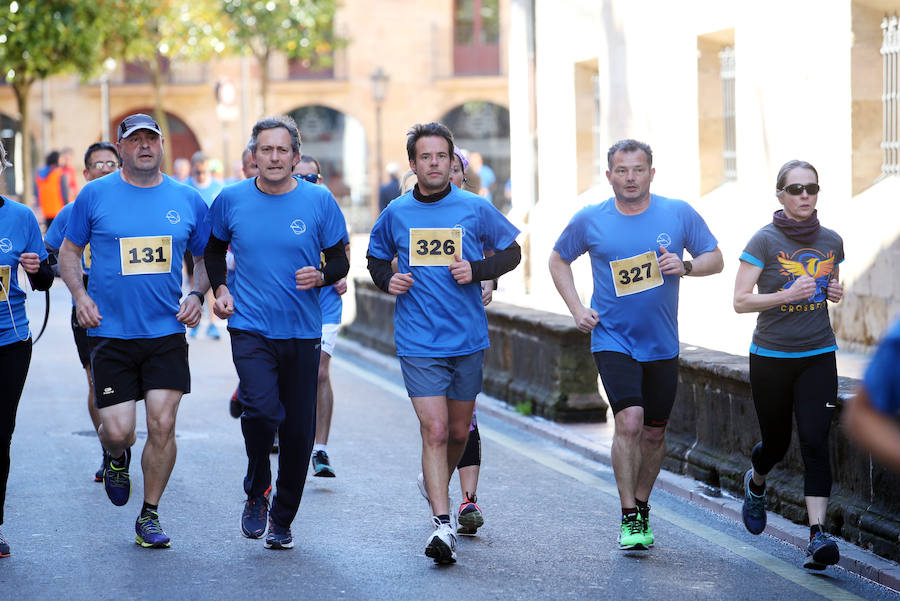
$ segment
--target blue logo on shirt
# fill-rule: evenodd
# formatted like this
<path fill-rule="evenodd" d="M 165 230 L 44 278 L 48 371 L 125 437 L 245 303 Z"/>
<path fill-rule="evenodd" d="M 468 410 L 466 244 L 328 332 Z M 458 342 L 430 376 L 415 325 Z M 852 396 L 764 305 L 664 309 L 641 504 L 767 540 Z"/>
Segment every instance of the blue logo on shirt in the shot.
<path fill-rule="evenodd" d="M 460 224 L 456 224 L 453 229 L 460 229 L 461 231 L 461 235 L 463 238 L 466 234 L 466 231 L 464 227 Z"/>
<path fill-rule="evenodd" d="M 657 245 L 661 246 L 667 249 L 671 243 L 671 237 L 666 233 L 664 232 L 659 234 L 656 240 Z"/>
<path fill-rule="evenodd" d="M 13 245 L 11 241 L 7 238 L 2 238 L 0 241 L 0 251 L 5 253 L 9 253 L 13 249 Z"/>
<path fill-rule="evenodd" d="M 172 224 L 176 224 L 180 222 L 180 216 L 178 212 L 174 210 L 169 210 L 166 215 L 166 219 Z"/>
<path fill-rule="evenodd" d="M 290 227 L 292 231 L 296 235 L 300 235 L 306 232 L 307 226 L 301 219 L 296 219 L 291 223 Z"/>

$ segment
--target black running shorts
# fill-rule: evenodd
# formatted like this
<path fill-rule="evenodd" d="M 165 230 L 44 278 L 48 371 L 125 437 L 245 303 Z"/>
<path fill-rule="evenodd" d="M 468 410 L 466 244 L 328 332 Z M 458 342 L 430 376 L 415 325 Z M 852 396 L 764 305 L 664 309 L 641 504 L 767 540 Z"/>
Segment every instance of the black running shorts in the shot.
<path fill-rule="evenodd" d="M 678 358 L 645 362 L 638 362 L 626 354 L 609 351 L 593 352 L 594 359 L 614 415 L 627 407 L 638 406 L 644 408 L 644 425 L 652 427 L 666 427 L 675 399 L 678 375 Z"/>

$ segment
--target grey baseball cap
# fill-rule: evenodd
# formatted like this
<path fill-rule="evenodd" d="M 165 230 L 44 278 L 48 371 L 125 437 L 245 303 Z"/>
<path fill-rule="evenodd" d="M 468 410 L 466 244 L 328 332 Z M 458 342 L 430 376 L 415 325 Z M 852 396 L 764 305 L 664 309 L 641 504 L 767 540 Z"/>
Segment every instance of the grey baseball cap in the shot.
<path fill-rule="evenodd" d="M 157 122 L 150 116 L 142 113 L 138 113 L 129 116 L 122 120 L 118 128 L 118 141 L 126 138 L 136 131 L 143 129 L 151 131 L 162 136 L 162 132 Z"/>

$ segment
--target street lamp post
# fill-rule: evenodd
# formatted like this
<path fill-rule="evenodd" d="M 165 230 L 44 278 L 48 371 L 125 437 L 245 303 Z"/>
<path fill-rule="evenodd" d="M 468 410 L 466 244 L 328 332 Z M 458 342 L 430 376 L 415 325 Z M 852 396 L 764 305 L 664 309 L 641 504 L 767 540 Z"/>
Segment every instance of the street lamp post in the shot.
<path fill-rule="evenodd" d="M 378 66 L 370 77 L 372 85 L 372 95 L 375 106 L 376 126 L 376 168 L 378 187 L 375 194 L 376 200 L 374 204 L 377 208 L 377 198 L 382 182 L 382 141 L 381 112 L 382 104 L 385 98 L 389 77 L 384 71 L 382 67 Z"/>

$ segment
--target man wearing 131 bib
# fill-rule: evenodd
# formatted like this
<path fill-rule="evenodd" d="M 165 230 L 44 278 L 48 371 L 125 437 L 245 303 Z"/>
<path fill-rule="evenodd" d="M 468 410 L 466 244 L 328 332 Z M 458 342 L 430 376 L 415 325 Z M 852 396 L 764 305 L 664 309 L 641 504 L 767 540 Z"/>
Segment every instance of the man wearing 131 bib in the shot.
<path fill-rule="evenodd" d="M 414 189 L 391 202 L 380 215 L 372 231 L 367 255 L 369 271 L 376 286 L 397 297 L 394 319 L 396 347 L 408 393 L 421 425 L 423 475 L 433 514 L 434 533 L 427 540 L 425 554 L 439 564 L 456 562 L 456 535 L 450 523 L 448 489 L 449 480 L 466 446 L 475 398 L 481 390 L 483 356 L 489 342 L 480 281 L 493 280 L 517 266 L 521 252 L 515 241 L 519 231 L 485 199 L 451 186 L 449 178 L 454 145 L 451 132 L 438 122 L 415 126 L 408 132 L 407 151 L 410 165 L 419 180 Z M 392 273 L 391 260 L 397 255 L 399 273 Z M 497 251 L 492 257 L 484 258 L 487 250 Z"/>
<path fill-rule="evenodd" d="M 175 420 L 182 395 L 191 391 L 185 325 L 192 326 L 199 322 L 203 293 L 209 287 L 202 257 L 209 231 L 205 223 L 207 207 L 196 191 L 173 180 L 160 171 L 164 144 L 158 124 L 148 115 L 136 114 L 126 117 L 118 127 L 118 150 L 123 163 L 120 171 L 87 183 L 76 200 L 59 255 L 61 274 L 73 297 L 80 326 L 88 328 L 95 393 L 101 424 L 97 432 L 105 449 L 104 488 L 113 505 L 126 505 L 131 487 L 129 468 L 132 447 L 136 441 L 136 401 L 144 398 L 148 433 L 141 460 L 144 477 L 144 504 L 135 525 L 136 543 L 144 547 L 169 547 L 170 540 L 159 523 L 158 505 L 176 460 Z M 181 259 L 188 248 L 195 259 L 194 289 L 181 303 Z M 81 253 L 89 242 L 91 249 L 91 276 L 86 291 L 82 279 Z"/>
<path fill-rule="evenodd" d="M 679 348 L 677 317 L 679 284 L 681 276 L 704 276 L 720 272 L 724 263 L 716 242 L 702 218 L 684 201 L 651 195 L 650 187 L 654 174 L 650 147 L 634 140 L 623 140 L 609 148 L 607 176 L 615 197 L 583 209 L 575 215 L 558 238 L 550 259 L 550 273 L 579 330 L 591 333 L 591 349 L 616 421 L 611 456 L 622 508 L 622 518 L 619 544 L 621 549 L 646 549 L 655 542 L 649 524 L 649 498 L 665 452 L 665 428 L 675 399 Z M 594 287 L 590 309 L 583 306 L 577 293 L 570 263 L 587 251 L 590 255 Z M 693 256 L 692 262 L 681 258 L 685 249 Z"/>
<path fill-rule="evenodd" d="M 294 120 L 286 116 L 264 118 L 254 125 L 249 147 L 259 168 L 258 176 L 224 188 L 213 204 L 209 215 L 212 231 L 207 247 L 210 279 L 216 294 L 215 310 L 218 317 L 229 320 L 233 360 L 240 379 L 239 396 L 242 407 L 241 424 L 248 461 L 244 487 L 247 497 L 241 519 L 241 533 L 248 538 L 260 538 L 269 524 L 264 547 L 271 549 L 293 548 L 291 525 L 298 512 L 315 435 L 318 370 L 322 331 L 322 315 L 319 305 L 319 288 L 333 284 L 347 275 L 350 266 L 343 246 L 348 237 L 342 213 L 328 189 L 292 175 L 292 168 L 300 158 L 300 137 Z M 277 429 L 280 441 L 277 483 L 270 512 L 266 492 L 271 485 L 270 451 Z M 229 242 L 236 258 L 233 287 L 226 284 L 225 252 Z M 324 267 L 318 269 L 324 252 Z"/>

